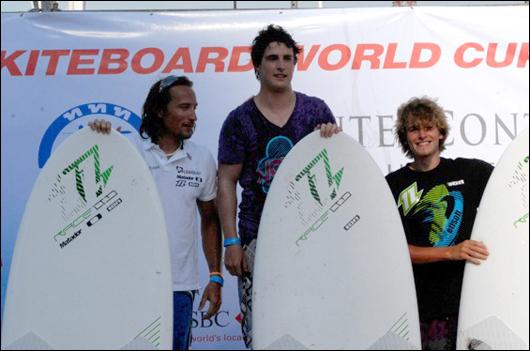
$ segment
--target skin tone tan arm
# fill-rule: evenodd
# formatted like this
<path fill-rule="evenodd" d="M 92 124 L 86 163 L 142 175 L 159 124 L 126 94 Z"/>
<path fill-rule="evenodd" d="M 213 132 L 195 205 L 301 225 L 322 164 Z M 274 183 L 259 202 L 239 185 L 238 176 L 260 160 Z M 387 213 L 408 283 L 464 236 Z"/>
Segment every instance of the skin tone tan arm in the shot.
<path fill-rule="evenodd" d="M 448 247 L 421 247 L 412 245 L 408 245 L 412 263 L 418 264 L 445 261 L 466 260 L 479 266 L 482 260 L 486 260 L 489 254 L 487 247 L 481 242 L 473 240 L 466 240 L 457 245 Z"/>
<path fill-rule="evenodd" d="M 201 217 L 201 222 L 202 244 L 204 253 L 207 261 L 208 267 L 210 272 L 220 272 L 222 247 L 221 244 L 221 234 L 219 220 L 215 200 L 208 201 L 204 202 L 197 200 L 198 207 Z M 205 288 L 198 308 L 202 310 L 208 300 L 209 306 L 206 316 L 208 319 L 217 313 L 221 305 L 222 300 L 221 293 L 221 285 L 214 282 L 209 282 Z"/>
<path fill-rule="evenodd" d="M 236 192 L 237 186 L 237 182 L 240 176 L 242 169 L 242 164 L 228 165 L 230 164 L 219 164 L 219 183 L 218 192 L 219 212 L 223 231 L 225 239 L 237 237 L 236 223 L 237 201 L 237 196 Z M 227 247 L 226 246 L 224 263 L 227 270 L 231 275 L 242 277 L 245 272 L 248 272 L 248 266 L 241 245 L 232 245 Z"/>

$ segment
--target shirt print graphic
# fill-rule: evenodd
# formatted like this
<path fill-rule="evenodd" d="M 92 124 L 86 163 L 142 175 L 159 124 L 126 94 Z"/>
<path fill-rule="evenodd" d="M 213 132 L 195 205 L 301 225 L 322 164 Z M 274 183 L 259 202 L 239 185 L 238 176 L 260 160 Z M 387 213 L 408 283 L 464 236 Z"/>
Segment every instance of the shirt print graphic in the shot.
<path fill-rule="evenodd" d="M 454 243 L 463 219 L 463 214 L 464 200 L 461 191 L 451 191 L 450 193 L 445 185 L 439 185 L 432 188 L 418 203 L 413 212 L 423 218 L 423 223 L 430 223 L 429 241 L 435 247 L 445 247 L 453 245 Z"/>
<path fill-rule="evenodd" d="M 258 162 L 257 169 L 258 179 L 257 181 L 261 186 L 263 193 L 267 194 L 275 174 L 279 166 L 287 154 L 293 146 L 292 140 L 284 136 L 276 136 L 269 141 L 266 147 L 265 156 Z"/>

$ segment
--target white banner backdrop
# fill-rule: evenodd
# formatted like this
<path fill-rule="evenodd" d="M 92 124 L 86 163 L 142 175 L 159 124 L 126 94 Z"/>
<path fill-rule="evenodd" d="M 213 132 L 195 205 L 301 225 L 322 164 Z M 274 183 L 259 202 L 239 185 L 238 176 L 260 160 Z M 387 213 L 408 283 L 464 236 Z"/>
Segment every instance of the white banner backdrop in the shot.
<path fill-rule="evenodd" d="M 149 88 L 156 80 L 169 74 L 188 75 L 193 81 L 199 104 L 197 129 L 193 141 L 206 145 L 216 156 L 219 131 L 224 119 L 230 111 L 259 90 L 250 61 L 249 46 L 259 30 L 271 23 L 283 25 L 303 48 L 293 82 L 293 89 L 325 99 L 345 131 L 361 143 L 376 161 L 384 175 L 407 162 L 391 134 L 397 106 L 414 96 L 430 96 L 438 99 L 450 118 L 452 128 L 445 157 L 474 157 L 495 163 L 509 142 L 528 125 L 528 63 L 529 19 L 528 6 L 516 7 L 465 7 L 382 8 L 252 11 L 154 12 L 76 12 L 1 14 L 1 30 L 2 223 L 1 227 L 2 283 L 2 310 L 10 265 L 17 233 L 25 205 L 40 169 L 56 146 L 66 137 L 93 118 L 108 118 L 126 134 L 134 133 L 140 122 L 141 107 Z M 215 318 L 204 320 L 201 311 L 194 311 L 194 349 L 239 349 L 244 347 L 241 338 L 235 278 L 226 277 L 222 308 Z M 209 279 L 202 257 L 202 281 Z"/>

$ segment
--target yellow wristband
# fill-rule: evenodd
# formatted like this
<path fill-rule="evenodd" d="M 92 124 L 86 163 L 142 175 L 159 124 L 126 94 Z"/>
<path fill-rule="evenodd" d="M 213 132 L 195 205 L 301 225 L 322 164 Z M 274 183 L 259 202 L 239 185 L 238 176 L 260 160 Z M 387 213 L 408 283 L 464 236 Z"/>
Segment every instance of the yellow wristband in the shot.
<path fill-rule="evenodd" d="M 212 272 L 208 274 L 211 276 L 219 276 L 223 277 L 222 273 L 220 272 Z"/>

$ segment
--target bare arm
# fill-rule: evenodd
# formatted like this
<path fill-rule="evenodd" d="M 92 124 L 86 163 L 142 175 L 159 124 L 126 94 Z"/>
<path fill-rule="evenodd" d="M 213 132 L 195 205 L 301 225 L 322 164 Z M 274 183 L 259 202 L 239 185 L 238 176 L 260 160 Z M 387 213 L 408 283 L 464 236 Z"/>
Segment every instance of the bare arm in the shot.
<path fill-rule="evenodd" d="M 236 192 L 238 180 L 242 170 L 242 164 L 231 165 L 225 164 L 219 164 L 218 177 L 219 175 L 218 193 L 219 211 L 221 222 L 221 224 L 225 238 L 235 237 L 237 232 L 236 227 L 237 197 Z"/>
<path fill-rule="evenodd" d="M 477 265 L 481 264 L 481 260 L 486 260 L 489 254 L 486 246 L 481 242 L 473 240 L 466 240 L 457 245 L 448 247 L 421 247 L 412 245 L 408 245 L 412 263 L 417 264 L 438 262 L 443 261 L 466 260 Z"/>
<path fill-rule="evenodd" d="M 208 267 L 210 272 L 220 272 L 222 247 L 221 244 L 221 233 L 215 200 L 208 201 L 204 202 L 197 200 L 197 203 L 201 217 L 201 222 L 202 244 L 204 253 L 207 261 Z M 200 303 L 199 308 L 202 309 L 207 301 L 209 301 L 209 306 L 206 318 L 209 318 L 217 313 L 221 305 L 221 285 L 213 282 L 209 282 L 205 289 Z"/>
<path fill-rule="evenodd" d="M 229 165 L 227 164 L 219 164 L 219 182 L 218 193 L 219 211 L 221 223 L 225 239 L 237 237 L 236 221 L 237 205 L 237 196 L 236 192 L 237 186 L 237 182 L 240 176 L 242 169 L 242 164 Z M 238 245 L 227 246 L 225 253 L 225 267 L 232 275 L 241 276 L 248 270 L 242 247 Z"/>

